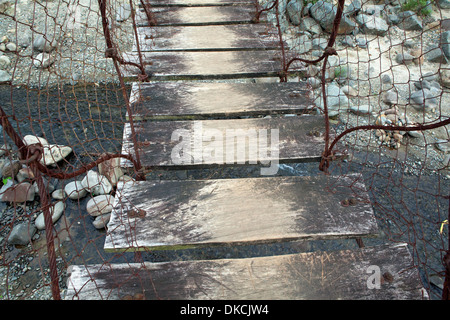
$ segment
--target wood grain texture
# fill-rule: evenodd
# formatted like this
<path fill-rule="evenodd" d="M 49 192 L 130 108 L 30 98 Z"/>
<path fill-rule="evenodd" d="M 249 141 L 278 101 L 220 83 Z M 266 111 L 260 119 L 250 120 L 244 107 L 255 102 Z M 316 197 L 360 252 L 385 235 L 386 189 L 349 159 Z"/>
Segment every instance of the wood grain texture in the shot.
<path fill-rule="evenodd" d="M 281 52 L 276 50 L 265 50 L 263 51 L 209 51 L 205 52 L 201 51 L 185 52 L 146 52 L 142 53 L 143 61 L 147 75 L 154 81 L 163 80 L 183 80 L 206 79 L 230 79 L 264 77 L 278 77 L 279 73 L 282 69 L 281 62 Z M 121 65 L 121 72 L 126 80 L 135 80 L 140 72 L 139 69 L 131 65 Z M 140 62 L 136 53 L 128 53 L 124 55 L 124 60 L 137 63 Z M 291 75 L 302 74 L 305 70 L 301 67 L 296 70 L 292 70 Z"/>
<path fill-rule="evenodd" d="M 365 187 L 358 174 L 345 177 L 282 177 L 180 181 L 139 182 L 122 185 L 116 200 L 109 224 L 104 249 L 108 251 L 129 251 L 164 249 L 201 246 L 262 243 L 306 239 L 350 238 L 364 236 L 373 236 L 377 234 L 377 226 Z M 351 199 L 358 199 L 354 205 L 346 206 L 341 205 L 342 200 Z M 140 212 L 141 216 L 135 217 L 134 212 Z"/>
<path fill-rule="evenodd" d="M 67 282 L 66 300 L 79 299 L 85 300 L 94 299 L 127 299 L 134 297 L 139 299 L 188 300 L 224 299 L 237 300 L 273 300 L 277 299 L 294 300 L 402 300 L 427 299 L 428 295 L 421 284 L 417 269 L 413 267 L 411 257 L 406 244 L 389 246 L 369 247 L 361 249 L 330 252 L 319 252 L 239 259 L 226 259 L 203 261 L 188 261 L 152 263 L 80 266 L 71 266 L 70 277 Z M 381 275 L 388 273 L 392 276 L 387 282 L 382 278 L 380 289 L 369 289 L 367 284 L 371 275 L 370 266 L 379 266 Z"/>
<path fill-rule="evenodd" d="M 226 6 L 235 5 L 239 6 L 243 5 L 254 6 L 254 2 L 250 0 L 150 0 L 144 2 L 147 3 L 152 7 L 182 6 Z"/>
<path fill-rule="evenodd" d="M 196 6 L 192 7 L 173 6 L 169 7 L 155 7 L 150 10 L 156 20 L 156 26 L 196 26 L 213 25 L 236 24 L 246 24 L 251 23 L 255 15 L 255 8 L 251 6 Z M 147 18 L 143 9 L 137 11 L 136 18 L 136 24 L 139 26 L 148 26 L 149 24 Z"/>
<path fill-rule="evenodd" d="M 218 165 L 263 164 L 269 165 L 272 163 L 305 162 L 320 161 L 324 147 L 324 141 L 323 116 L 265 118 L 177 121 L 157 121 L 147 122 L 143 121 L 135 123 L 136 139 L 140 154 L 141 163 L 143 167 L 188 168 L 198 168 Z M 134 147 L 130 127 L 127 123 L 124 128 L 122 154 L 134 154 Z M 131 166 L 128 160 L 122 159 L 122 166 Z"/>
<path fill-rule="evenodd" d="M 157 83 L 133 83 L 131 93 L 130 100 L 133 118 L 141 120 L 164 118 L 177 119 L 200 119 L 206 117 L 228 117 L 302 113 L 313 106 L 310 87 L 303 82 L 297 83 L 286 82 L 282 83 L 231 83 L 209 82 L 161 82 Z"/>
<path fill-rule="evenodd" d="M 269 27 L 262 24 L 248 24 L 244 25 L 218 25 L 196 26 L 151 27 L 144 27 L 138 28 L 140 50 L 143 52 L 154 51 L 205 51 L 210 50 L 215 51 L 226 50 L 230 51 L 235 50 L 273 50 L 280 47 L 277 34 L 273 31 L 269 33 Z M 137 51 L 136 42 L 134 42 L 133 51 Z"/>

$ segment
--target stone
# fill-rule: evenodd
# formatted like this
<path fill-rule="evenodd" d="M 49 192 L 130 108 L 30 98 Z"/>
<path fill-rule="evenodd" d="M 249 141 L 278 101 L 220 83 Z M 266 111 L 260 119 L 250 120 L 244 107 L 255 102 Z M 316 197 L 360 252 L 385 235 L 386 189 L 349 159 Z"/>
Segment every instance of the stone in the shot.
<path fill-rule="evenodd" d="M 64 202 L 63 201 L 59 201 L 57 202 L 52 204 L 49 208 L 50 213 L 52 216 L 52 222 L 54 223 L 58 221 L 64 212 L 64 211 L 66 207 Z M 35 221 L 35 225 L 38 230 L 44 230 L 45 228 L 45 223 L 44 212 L 40 212 L 38 216 Z"/>
<path fill-rule="evenodd" d="M 92 216 L 97 216 L 112 212 L 114 201 L 114 196 L 110 195 L 98 195 L 89 200 L 87 204 L 87 212 Z"/>
<path fill-rule="evenodd" d="M 355 45 L 355 43 L 352 36 L 348 35 L 346 35 L 342 41 L 342 44 L 345 46 L 354 47 Z"/>
<path fill-rule="evenodd" d="M 116 186 L 118 181 L 120 177 L 124 175 L 123 170 L 122 170 L 120 165 L 121 159 L 119 158 L 113 158 L 103 162 L 98 165 L 99 174 L 105 176 L 114 188 Z"/>
<path fill-rule="evenodd" d="M 413 63 L 413 61 L 415 58 L 414 56 L 410 54 L 405 52 L 406 53 L 401 53 L 397 54 L 396 58 L 395 58 L 397 63 L 402 64 L 409 65 Z"/>
<path fill-rule="evenodd" d="M 286 7 L 286 14 L 289 20 L 293 25 L 298 26 L 302 20 L 303 2 L 303 0 L 290 0 Z"/>
<path fill-rule="evenodd" d="M 0 70 L 0 83 L 4 83 L 9 82 L 12 80 L 11 74 L 10 76 L 9 73 L 3 70 Z"/>
<path fill-rule="evenodd" d="M 411 104 L 416 110 L 421 111 L 425 111 L 434 110 L 438 104 L 437 95 L 433 94 L 431 90 L 427 89 L 422 89 L 412 93 L 410 97 L 410 102 Z"/>
<path fill-rule="evenodd" d="M 438 3 L 440 8 L 445 9 L 450 9 L 450 1 L 448 0 L 439 0 L 437 1 Z"/>
<path fill-rule="evenodd" d="M 392 80 L 389 74 L 383 74 L 383 76 L 381 78 L 381 82 L 385 84 L 391 84 L 392 82 Z"/>
<path fill-rule="evenodd" d="M 52 51 L 57 47 L 57 43 L 56 38 L 54 35 L 47 35 L 39 34 L 34 37 L 33 44 L 33 49 L 40 52 L 44 52 L 48 53 Z"/>
<path fill-rule="evenodd" d="M 322 29 L 320 25 L 317 21 L 310 17 L 303 17 L 299 23 L 299 29 L 305 31 L 307 31 L 312 34 L 318 35 L 322 33 Z"/>
<path fill-rule="evenodd" d="M 71 148 L 67 146 L 50 144 L 43 147 L 43 156 L 40 161 L 43 165 L 47 165 L 47 166 L 55 164 L 66 158 L 66 157 L 72 153 L 72 148 Z"/>
<path fill-rule="evenodd" d="M 415 30 L 423 30 L 423 26 L 422 22 L 418 17 L 413 11 L 402 11 L 404 12 L 399 12 L 397 15 L 399 19 L 399 21 L 397 25 L 398 27 L 404 30 L 410 31 Z"/>
<path fill-rule="evenodd" d="M 351 112 L 357 115 L 368 115 L 372 113 L 372 107 L 369 105 L 360 105 L 358 106 L 351 106 L 350 109 Z"/>
<path fill-rule="evenodd" d="M 111 184 L 105 176 L 101 175 L 95 171 L 91 170 L 89 170 L 87 174 L 83 179 L 81 183 L 84 188 L 89 192 L 94 195 L 100 195 L 109 194 L 112 190 L 112 186 Z"/>
<path fill-rule="evenodd" d="M 111 215 L 111 213 L 106 213 L 108 214 L 101 215 L 96 217 L 96 218 L 93 222 L 94 227 L 97 229 L 101 229 L 106 228 L 108 223 L 109 223 Z"/>
<path fill-rule="evenodd" d="M 65 197 L 65 193 L 64 189 L 56 189 L 58 190 L 54 190 L 51 195 L 53 199 L 58 200 L 63 200 Z"/>
<path fill-rule="evenodd" d="M 22 167 L 22 166 L 18 160 L 8 160 L 3 164 L 2 171 L 2 177 L 5 178 L 9 177 L 14 178 L 15 178 L 17 174 Z"/>
<path fill-rule="evenodd" d="M 34 224 L 30 224 L 27 222 L 22 222 L 14 227 L 11 232 L 7 240 L 9 244 L 14 245 L 20 245 L 24 246 L 29 244 L 31 241 L 37 230 L 37 229 Z"/>
<path fill-rule="evenodd" d="M 361 1 L 359 0 L 353 0 L 349 5 L 344 8 L 343 14 L 349 16 L 353 16 L 357 15 L 360 11 L 362 7 Z"/>
<path fill-rule="evenodd" d="M 445 153 L 448 153 L 446 152 L 450 151 L 450 142 L 448 140 L 442 139 L 438 139 L 435 143 L 435 147 L 439 150 Z"/>
<path fill-rule="evenodd" d="M 40 53 L 33 59 L 33 63 L 36 68 L 38 68 L 45 69 L 49 67 L 54 63 L 54 59 L 53 56 L 48 53 L 42 52 L 44 53 Z"/>
<path fill-rule="evenodd" d="M 341 89 L 346 95 L 350 97 L 354 97 L 358 96 L 358 94 L 355 89 L 351 86 L 350 85 L 346 85 L 342 87 L 341 88 Z"/>
<path fill-rule="evenodd" d="M 448 63 L 448 60 L 445 54 L 444 53 L 443 49 L 439 48 L 433 48 L 425 54 L 427 61 L 435 63 L 444 64 Z"/>
<path fill-rule="evenodd" d="M 385 35 L 388 30 L 389 27 L 385 20 L 379 17 L 365 14 L 359 14 L 356 18 L 356 20 L 361 27 L 364 33 L 368 34 L 377 35 L 381 35 L 381 36 Z"/>
<path fill-rule="evenodd" d="M 45 188 L 47 192 L 48 193 L 52 193 L 55 189 L 55 187 L 53 183 L 49 181 L 48 180 L 46 177 L 42 177 Z M 33 185 L 36 193 L 39 193 L 39 188 L 36 181 L 35 183 L 34 181 Z"/>
<path fill-rule="evenodd" d="M 17 47 L 15 43 L 11 42 L 10 42 L 6 44 L 6 48 L 8 51 L 15 52 L 17 49 Z"/>
<path fill-rule="evenodd" d="M 307 84 L 311 85 L 312 89 L 316 89 L 320 87 L 321 85 L 321 81 L 318 79 L 314 77 L 310 77 L 306 80 Z"/>
<path fill-rule="evenodd" d="M 0 57 L 0 69 L 4 69 L 8 67 L 11 63 L 10 59 L 7 56 L 3 55 L 1 56 Z"/>
<path fill-rule="evenodd" d="M 1 201 L 5 202 L 16 203 L 23 203 L 29 201 L 33 201 L 35 196 L 35 189 L 30 183 L 26 182 L 22 182 L 12 186 L 5 190 L 1 195 Z"/>
<path fill-rule="evenodd" d="M 385 93 L 384 93 L 382 98 L 383 102 L 389 105 L 398 104 L 398 93 L 394 90 L 390 90 Z"/>
<path fill-rule="evenodd" d="M 18 172 L 16 176 L 16 180 L 19 182 L 27 181 L 31 181 L 35 179 L 34 174 L 32 169 L 28 167 L 24 167 L 26 168 L 21 168 Z"/>
<path fill-rule="evenodd" d="M 119 22 L 123 22 L 127 20 L 130 17 L 131 13 L 131 6 L 128 4 L 121 4 L 116 14 L 116 21 Z"/>
<path fill-rule="evenodd" d="M 357 39 L 356 37 L 356 45 L 361 48 L 366 49 L 368 48 L 368 44 L 367 39 L 366 39 L 362 37 L 358 37 Z"/>
<path fill-rule="evenodd" d="M 331 32 L 333 28 L 333 24 L 334 20 L 337 10 L 336 6 L 324 1 L 318 1 L 310 7 L 310 11 L 311 15 L 321 26 L 326 32 Z M 338 34 L 349 34 L 353 32 L 356 28 L 356 23 L 351 20 L 347 16 L 343 15 L 341 19 L 341 22 L 338 30 Z"/>
<path fill-rule="evenodd" d="M 334 109 L 335 112 L 338 109 L 347 109 L 349 106 L 349 101 L 346 95 L 345 94 L 337 85 L 333 84 L 329 84 L 326 88 L 327 98 L 327 107 L 330 109 Z M 323 109 L 323 101 L 322 94 L 320 94 L 319 97 L 314 100 L 314 103 L 319 107 Z"/>
<path fill-rule="evenodd" d="M 43 146 L 48 145 L 49 145 L 48 141 L 44 138 L 32 135 L 27 135 L 23 137 L 23 141 L 25 145 L 37 144 L 39 143 L 43 145 Z"/>
<path fill-rule="evenodd" d="M 445 56 L 450 59 L 450 31 L 444 31 L 446 32 L 442 32 L 440 38 L 440 46 Z"/>
<path fill-rule="evenodd" d="M 84 197 L 88 194 L 88 192 L 84 187 L 81 182 L 82 181 L 73 181 L 69 183 L 64 187 L 64 190 L 66 194 L 70 199 L 75 200 L 80 199 Z"/>

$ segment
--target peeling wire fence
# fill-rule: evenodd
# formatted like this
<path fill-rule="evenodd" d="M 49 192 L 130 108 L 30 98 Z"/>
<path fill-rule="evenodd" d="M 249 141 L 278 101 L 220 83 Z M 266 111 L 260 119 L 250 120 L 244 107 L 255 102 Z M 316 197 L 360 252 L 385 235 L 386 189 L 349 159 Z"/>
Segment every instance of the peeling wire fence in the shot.
<path fill-rule="evenodd" d="M 66 286 L 67 268 L 71 265 L 105 264 L 119 262 L 131 263 L 141 258 L 130 253 L 106 253 L 103 248 L 107 227 L 109 207 L 114 198 L 118 181 L 157 179 L 174 176 L 165 172 L 147 172 L 146 178 L 140 165 L 138 142 L 134 133 L 135 154 L 122 154 L 124 124 L 129 123 L 133 132 L 133 116 L 130 110 L 130 83 L 125 81 L 120 67 L 129 63 L 141 71 L 136 81 L 150 81 L 152 76 L 146 73 L 136 29 L 136 20 L 144 16 L 151 26 L 157 23 L 152 7 L 143 1 L 72 0 L 62 1 L 1 0 L 0 5 L 0 100 L 3 145 L 1 149 L 2 185 L 0 192 L 0 299 L 60 299 Z M 281 46 L 280 61 L 283 70 L 276 81 L 306 81 L 311 87 L 315 106 L 312 112 L 325 115 L 325 150 L 317 170 L 332 175 L 343 175 L 354 172 L 362 173 L 382 234 L 380 238 L 364 240 L 363 245 L 382 243 L 408 243 L 414 262 L 432 299 L 449 299 L 450 262 L 448 233 L 450 180 L 449 90 L 450 84 L 450 2 L 443 0 L 433 2 L 421 0 L 349 1 L 270 0 L 255 2 L 255 19 L 267 17 Z M 300 174 L 301 164 L 280 165 L 292 174 Z M 105 213 L 91 200 L 97 195 L 103 195 Z M 135 43 L 137 48 L 137 59 L 126 60 Z M 123 158 L 134 163 L 130 168 L 119 168 Z M 336 153 L 347 153 L 345 161 L 333 161 Z M 190 173 L 174 174 L 177 179 L 191 178 Z M 291 70 L 304 70 L 300 77 Z"/>

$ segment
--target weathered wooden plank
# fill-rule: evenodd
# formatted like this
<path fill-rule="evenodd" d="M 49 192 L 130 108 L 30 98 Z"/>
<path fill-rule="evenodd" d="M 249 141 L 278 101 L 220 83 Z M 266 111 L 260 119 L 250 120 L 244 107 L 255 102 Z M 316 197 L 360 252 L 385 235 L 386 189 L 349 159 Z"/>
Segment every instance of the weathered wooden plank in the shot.
<path fill-rule="evenodd" d="M 254 5 L 254 1 L 248 0 L 152 0 L 144 2 L 147 3 L 152 7 L 181 6 L 224 6 L 237 5 L 239 6 L 244 5 Z"/>
<path fill-rule="evenodd" d="M 165 80 L 210 79 L 228 79 L 266 77 L 277 77 L 282 69 L 280 56 L 282 52 L 271 50 L 265 50 L 263 51 L 214 51 L 200 52 L 196 51 L 190 52 L 145 52 L 142 54 L 146 72 L 150 77 L 151 80 Z M 139 69 L 130 65 L 122 65 L 121 70 L 125 78 L 129 80 L 136 78 L 139 73 Z M 140 62 L 136 53 L 124 54 L 125 60 L 137 63 Z M 291 71 L 291 74 L 297 74 L 301 75 L 304 70 Z"/>
<path fill-rule="evenodd" d="M 413 300 L 428 299 L 428 293 L 423 287 L 417 269 L 413 266 L 412 259 L 406 244 L 387 246 L 371 247 L 355 250 L 346 250 L 331 252 L 317 252 L 242 259 L 227 259 L 166 262 L 161 263 L 111 264 L 84 266 L 72 266 L 67 284 L 66 300 L 79 299 L 108 299 L 113 300 L 133 298 L 137 299 L 192 300 L 226 299 L 233 300 L 371 300 Z M 371 266 L 380 268 L 380 285 L 378 289 L 372 288 L 374 272 Z"/>
<path fill-rule="evenodd" d="M 278 83 L 232 83 L 210 82 L 162 82 L 158 83 L 133 83 L 130 99 L 132 112 L 134 120 L 160 119 L 194 119 L 209 117 L 251 116 L 292 113 L 303 113 L 312 106 L 311 91 L 305 82 L 295 83 L 290 82 Z"/>
<path fill-rule="evenodd" d="M 163 121 L 141 122 L 135 123 L 135 128 L 137 143 L 139 149 L 141 163 L 144 167 L 187 168 L 198 168 L 219 165 L 254 164 L 266 164 L 272 166 L 278 163 L 320 161 L 324 146 L 323 116 L 304 116 L 302 117 L 264 118 L 228 120 Z M 134 148 L 129 124 L 125 124 L 122 153 L 134 155 Z M 125 161 L 122 166 L 132 165 Z"/>
<path fill-rule="evenodd" d="M 156 21 L 156 26 L 197 26 L 212 25 L 235 24 L 245 24 L 252 23 L 252 21 L 255 16 L 255 11 L 254 7 L 248 6 L 196 6 L 192 7 L 159 7 L 151 8 L 151 12 Z M 136 20 L 138 26 L 148 26 L 149 22 L 143 9 L 137 11 Z M 265 21 L 264 16 L 261 17 L 260 23 Z"/>
<path fill-rule="evenodd" d="M 277 34 L 269 31 L 267 26 L 260 24 L 249 24 L 245 25 L 221 25 L 169 27 L 144 27 L 138 28 L 140 50 L 143 52 L 150 51 L 193 51 L 198 50 L 202 51 L 211 50 L 217 51 L 222 50 L 273 50 L 280 47 Z M 137 51 L 136 42 L 133 47 L 133 51 Z"/>
<path fill-rule="evenodd" d="M 344 177 L 328 177 L 323 175 L 312 177 L 276 177 L 231 179 L 168 181 L 154 181 L 130 183 L 120 186 L 109 224 L 104 247 L 105 251 L 132 251 L 183 248 L 212 245 L 249 244 L 275 242 L 303 239 L 325 239 L 373 236 L 377 234 L 377 225 L 369 199 L 360 175 L 351 175 Z M 353 205 L 341 205 L 342 201 L 355 199 Z"/>

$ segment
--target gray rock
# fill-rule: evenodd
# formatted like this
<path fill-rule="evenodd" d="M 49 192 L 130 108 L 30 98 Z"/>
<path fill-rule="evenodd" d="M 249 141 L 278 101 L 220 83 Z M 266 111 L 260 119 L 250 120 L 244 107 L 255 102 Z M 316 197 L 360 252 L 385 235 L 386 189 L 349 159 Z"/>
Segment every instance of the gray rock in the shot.
<path fill-rule="evenodd" d="M 40 52 L 46 52 L 48 53 L 54 50 L 57 46 L 57 41 L 55 36 L 49 34 L 45 35 L 43 34 L 39 34 L 34 37 L 33 44 L 33 49 Z"/>
<path fill-rule="evenodd" d="M 116 21 L 120 22 L 124 22 L 125 21 L 130 17 L 131 13 L 131 8 L 129 4 L 121 4 L 116 14 Z"/>
<path fill-rule="evenodd" d="M 359 14 L 356 18 L 356 20 L 359 24 L 364 32 L 367 34 L 379 35 L 383 35 L 387 32 L 389 27 L 385 20 L 379 17 L 371 15 L 363 14 Z"/>
<path fill-rule="evenodd" d="M 92 216 L 97 216 L 112 212 L 114 201 L 114 196 L 110 195 L 98 195 L 89 200 L 87 204 L 87 212 Z"/>
<path fill-rule="evenodd" d="M 58 189 L 53 191 L 51 196 L 52 196 L 53 199 L 59 200 L 63 200 L 65 198 L 65 194 L 64 189 Z"/>
<path fill-rule="evenodd" d="M 12 230 L 8 238 L 8 243 L 12 245 L 26 245 L 31 242 L 32 239 L 37 230 L 35 226 L 36 225 L 31 224 L 27 222 L 23 222 L 15 226 Z"/>
<path fill-rule="evenodd" d="M 15 43 L 11 42 L 10 42 L 6 44 L 6 48 L 8 51 L 15 52 L 17 49 L 17 47 Z"/>
<path fill-rule="evenodd" d="M 310 8 L 310 12 L 312 17 L 318 22 L 325 31 L 330 32 L 332 31 L 334 19 L 337 11 L 337 7 L 327 2 L 323 1 L 318 1 Z M 356 23 L 346 16 L 343 16 L 338 30 L 338 34 L 349 34 L 353 32 L 356 27 Z"/>
<path fill-rule="evenodd" d="M 356 45 L 361 48 L 368 48 L 367 40 L 366 39 L 362 37 L 358 37 L 357 39 L 356 37 Z"/>
<path fill-rule="evenodd" d="M 328 40 L 323 38 L 316 38 L 312 40 L 312 49 L 317 50 L 323 50 L 327 47 L 328 43 Z"/>
<path fill-rule="evenodd" d="M 321 85 L 321 81 L 318 79 L 314 77 L 310 77 L 305 81 L 314 89 L 319 88 Z"/>
<path fill-rule="evenodd" d="M 348 35 L 346 35 L 343 40 L 342 43 L 345 46 L 354 47 L 355 45 L 355 43 L 352 36 Z"/>
<path fill-rule="evenodd" d="M 440 46 L 442 49 L 444 53 L 447 58 L 450 58 L 450 31 L 444 31 L 446 32 L 442 32 L 440 38 Z"/>
<path fill-rule="evenodd" d="M 302 20 L 303 2 L 303 0 L 292 0 L 287 4 L 286 9 L 286 14 L 290 22 L 294 25 L 298 26 Z"/>
<path fill-rule="evenodd" d="M 2 55 L 1 57 L 0 55 L 0 69 L 4 69 L 8 67 L 11 63 L 10 59 L 6 56 Z"/>
<path fill-rule="evenodd" d="M 438 3 L 440 8 L 445 9 L 450 9 L 450 1 L 448 0 L 439 0 L 437 1 Z"/>
<path fill-rule="evenodd" d="M 14 178 L 15 178 L 17 174 L 22 167 L 22 166 L 19 160 L 10 160 L 8 159 L 4 164 L 2 168 L 2 177 L 5 178 L 9 177 Z"/>
<path fill-rule="evenodd" d="M 416 58 L 410 54 L 405 52 L 406 53 L 401 53 L 397 54 L 396 58 L 395 58 L 397 63 L 402 64 L 408 65 L 413 63 L 413 60 Z"/>
<path fill-rule="evenodd" d="M 382 98 L 383 102 L 389 105 L 399 104 L 398 103 L 398 92 L 397 94 L 396 90 L 389 90 L 384 94 Z"/>
<path fill-rule="evenodd" d="M 9 73 L 3 70 L 0 70 L 0 83 L 10 82 L 12 79 L 11 75 L 9 75 Z"/>
<path fill-rule="evenodd" d="M 391 79 L 390 75 L 386 74 L 383 74 L 383 76 L 381 78 L 382 83 L 387 84 L 388 84 L 392 83 L 392 79 Z"/>
<path fill-rule="evenodd" d="M 423 26 L 422 22 L 418 17 L 413 11 L 403 11 L 405 12 L 400 12 L 397 14 L 399 19 L 397 26 L 404 30 L 423 30 Z"/>
<path fill-rule="evenodd" d="M 67 146 L 59 145 L 47 144 L 49 145 L 44 145 L 43 152 L 43 156 L 40 161 L 43 165 L 50 166 L 48 165 L 53 165 L 64 159 L 70 154 L 73 152 L 72 148 Z"/>
<path fill-rule="evenodd" d="M 82 181 L 72 181 L 65 186 L 64 189 L 65 192 L 68 197 L 73 200 L 80 199 L 86 196 L 88 192 L 83 186 L 81 182 Z"/>
<path fill-rule="evenodd" d="M 105 176 L 101 175 L 95 171 L 91 170 L 90 170 L 82 181 L 81 183 L 82 185 L 86 190 L 94 195 L 102 195 L 109 194 L 112 190 L 112 186 L 108 179 Z"/>
<path fill-rule="evenodd" d="M 372 113 L 372 107 L 369 105 L 360 105 L 358 106 L 351 106 L 350 109 L 351 112 L 357 115 L 368 115 Z"/>
<path fill-rule="evenodd" d="M 429 62 L 444 64 L 448 63 L 448 60 L 445 54 L 444 53 L 443 49 L 439 48 L 436 48 L 432 49 L 425 54 L 425 56 Z"/>
<path fill-rule="evenodd" d="M 349 5 L 344 8 L 344 12 L 343 13 L 344 15 L 353 16 L 357 15 L 360 11 L 362 6 L 360 0 L 353 0 Z"/>
<path fill-rule="evenodd" d="M 349 101 L 346 95 L 337 85 L 333 84 L 329 84 L 326 88 L 327 100 L 327 107 L 331 109 L 336 109 L 340 108 L 347 109 L 349 106 Z M 323 108 L 323 100 L 322 95 L 321 93 L 319 97 L 315 99 L 314 103 L 318 106 L 322 108 Z"/>
<path fill-rule="evenodd" d="M 449 151 L 450 151 L 450 141 L 442 139 L 440 139 L 435 142 L 435 144 L 436 148 L 441 151 L 445 153 Z"/>
<path fill-rule="evenodd" d="M 23 182 L 16 185 L 14 185 L 5 190 L 1 195 L 1 201 L 5 202 L 16 203 L 23 203 L 29 201 L 33 201 L 35 196 L 35 190 L 31 184 L 27 182 Z"/>
<path fill-rule="evenodd" d="M 108 223 L 109 223 L 111 215 L 111 213 L 108 213 L 103 215 L 97 216 L 93 222 L 94 227 L 97 229 L 101 229 L 106 228 Z"/>
<path fill-rule="evenodd" d="M 435 94 L 433 94 L 431 90 L 425 89 L 423 89 L 413 92 L 410 97 L 410 102 L 411 104 L 416 110 L 421 111 L 428 111 L 437 107 L 438 101 Z"/>
<path fill-rule="evenodd" d="M 54 62 L 55 61 L 53 56 L 48 53 L 42 52 L 43 53 L 39 53 L 33 60 L 33 63 L 36 68 L 46 69 L 47 68 L 51 66 Z"/>
<path fill-rule="evenodd" d="M 50 213 L 52 216 L 52 222 L 54 223 L 58 221 L 64 212 L 65 208 L 66 207 L 64 202 L 63 201 L 59 201 L 49 206 Z M 38 216 L 35 221 L 36 228 L 39 230 L 44 230 L 45 228 L 45 221 L 44 214 L 42 211 Z"/>
<path fill-rule="evenodd" d="M 396 14 L 392 13 L 393 14 L 388 14 L 386 20 L 386 22 L 390 25 L 396 25 L 398 24 L 400 20 L 398 16 Z"/>
<path fill-rule="evenodd" d="M 322 29 L 320 25 L 317 21 L 310 17 L 303 17 L 300 22 L 299 25 L 300 30 L 307 31 L 312 34 L 318 35 L 322 33 Z"/>

